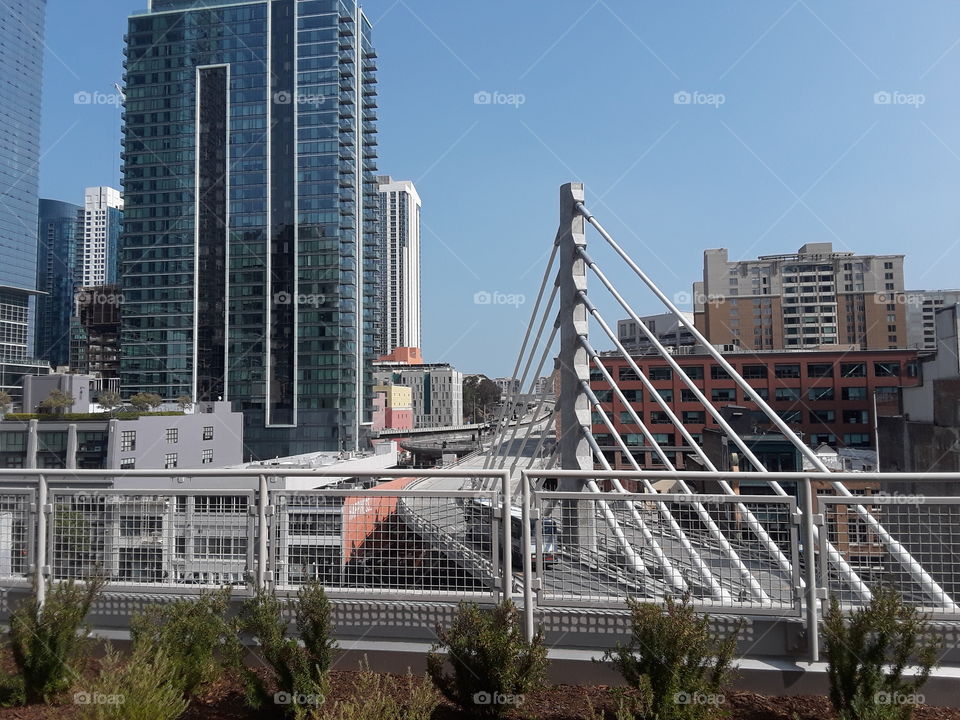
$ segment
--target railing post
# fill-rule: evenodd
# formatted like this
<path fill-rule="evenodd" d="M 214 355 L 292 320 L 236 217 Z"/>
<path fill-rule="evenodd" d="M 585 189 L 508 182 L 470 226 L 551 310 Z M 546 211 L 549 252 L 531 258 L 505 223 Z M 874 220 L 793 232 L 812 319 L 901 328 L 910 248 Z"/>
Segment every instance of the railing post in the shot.
<path fill-rule="evenodd" d="M 502 532 L 504 550 L 501 559 L 503 569 L 502 574 L 503 579 L 502 600 L 512 600 L 513 593 L 512 542 L 512 504 L 510 488 L 510 472 L 504 471 L 501 477 L 501 514 L 503 526 L 503 534 Z"/>
<path fill-rule="evenodd" d="M 559 369 L 560 381 L 558 441 L 561 465 L 564 470 L 579 470 L 589 473 L 594 467 L 593 453 L 581 429 L 591 425 L 589 400 L 583 389 L 582 382 L 589 382 L 589 356 L 580 339 L 588 336 L 589 314 L 580 293 L 587 290 L 586 264 L 579 251 L 586 246 L 584 218 L 576 208 L 584 199 L 583 183 L 567 183 L 560 188 L 560 223 L 558 232 L 560 309 L 559 313 L 560 335 Z M 566 501 L 561 504 L 564 530 L 572 543 L 590 553 L 596 546 L 596 528 L 592 503 Z M 568 491 L 581 491 L 589 474 L 579 479 L 561 479 L 558 489 Z"/>
<path fill-rule="evenodd" d="M 257 499 L 258 507 L 257 556 L 256 588 L 258 591 L 266 589 L 268 581 L 267 576 L 269 547 L 268 540 L 269 535 L 268 520 L 269 491 L 266 475 L 260 475 Z"/>
<path fill-rule="evenodd" d="M 811 663 L 819 661 L 819 643 L 818 606 L 819 602 L 815 561 L 816 549 L 815 545 L 816 541 L 815 523 L 813 503 L 813 486 L 811 478 L 807 477 L 802 480 L 803 524 L 803 530 L 802 535 L 804 547 L 805 571 L 805 595 L 806 625 L 809 660 Z"/>
<path fill-rule="evenodd" d="M 46 587 L 46 581 L 45 572 L 47 556 L 47 518 L 48 488 L 46 479 L 44 475 L 38 475 L 38 484 L 37 500 L 38 504 L 37 513 L 35 573 L 34 582 L 38 609 L 42 609 L 45 601 Z"/>
<path fill-rule="evenodd" d="M 530 525 L 531 510 L 530 481 L 526 470 L 522 470 L 520 479 L 521 485 L 521 512 L 523 559 L 523 587 L 524 609 L 524 635 L 527 642 L 531 642 L 534 635 L 533 579 L 532 574 L 532 559 L 529 550 L 531 540 Z"/>

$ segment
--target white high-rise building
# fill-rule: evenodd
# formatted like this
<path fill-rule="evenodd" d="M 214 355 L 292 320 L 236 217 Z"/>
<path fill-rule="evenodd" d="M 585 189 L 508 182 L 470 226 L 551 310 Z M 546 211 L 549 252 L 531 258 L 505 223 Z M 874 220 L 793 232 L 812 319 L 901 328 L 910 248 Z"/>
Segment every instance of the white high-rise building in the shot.
<path fill-rule="evenodd" d="M 81 230 L 77 239 L 77 265 L 80 284 L 86 286 L 113 284 L 118 281 L 118 243 L 123 204 L 120 191 L 106 186 L 86 187 Z"/>
<path fill-rule="evenodd" d="M 386 355 L 398 347 L 421 347 L 420 258 L 420 223 L 421 201 L 413 182 L 404 180 L 395 181 L 389 176 L 379 176 L 381 239 L 381 275 L 382 309 L 381 326 L 381 354 Z"/>

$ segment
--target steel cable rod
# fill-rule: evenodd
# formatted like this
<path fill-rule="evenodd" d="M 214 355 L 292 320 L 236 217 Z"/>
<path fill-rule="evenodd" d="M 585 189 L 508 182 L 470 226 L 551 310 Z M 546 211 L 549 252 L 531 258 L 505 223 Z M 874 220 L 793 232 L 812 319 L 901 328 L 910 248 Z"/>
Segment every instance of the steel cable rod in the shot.
<path fill-rule="evenodd" d="M 695 327 L 686 322 L 678 308 L 642 270 L 619 245 L 580 201 L 574 206 L 644 283 L 670 311 L 677 319 L 683 322 L 694 338 L 763 412 L 777 428 L 820 473 L 829 474 L 829 470 L 816 454 L 798 437 L 720 353 L 707 340 Z M 907 570 L 915 581 L 937 602 L 951 611 L 960 611 L 951 598 L 911 555 L 870 513 L 862 504 L 854 507 L 858 515 L 879 538 L 889 551 Z M 855 591 L 869 601 L 871 593 L 830 543 L 831 559 L 838 559 L 842 570 L 846 568 L 849 572 L 848 580 L 856 578 Z M 838 494 L 847 497 L 854 496 L 841 482 L 828 481 Z M 748 452 L 747 456 L 759 471 L 763 469 L 754 455 Z M 770 481 L 774 491 L 786 495 L 778 482 Z M 665 352 L 657 337 L 651 338 L 661 352 Z M 739 436 L 734 433 L 731 437 L 741 447 Z M 644 327 L 634 313 L 630 310 L 634 320 Z M 618 292 L 615 296 L 624 305 Z M 616 292 L 605 282 L 611 292 Z"/>
<path fill-rule="evenodd" d="M 695 512 L 707 528 L 709 533 L 736 567 L 744 583 L 749 587 L 752 594 L 762 601 L 769 599 L 754 576 L 744 564 L 702 503 L 691 501 Z M 656 501 L 662 512 L 685 548 L 691 555 L 693 561 L 715 593 L 719 592 L 723 598 L 727 593 L 713 578 L 713 574 L 694 548 L 666 504 L 661 501 Z M 618 387 L 587 339 L 580 336 L 585 348 L 620 400 L 627 407 L 633 421 L 638 424 L 645 438 L 656 447 L 660 448 L 647 428 L 623 395 L 622 390 Z M 633 468 L 636 472 L 643 472 L 608 417 L 599 409 L 608 429 L 617 440 Z M 657 491 L 646 477 L 640 480 L 648 492 L 657 495 Z M 748 518 L 760 525 L 745 506 L 738 504 L 738 509 Z M 683 492 L 693 495 L 684 481 L 677 480 Z M 675 468 L 666 456 L 663 461 L 672 472 Z M 774 558 L 782 554 L 777 546 L 773 543 Z M 620 481 L 615 480 L 616 487 L 623 491 Z M 591 398 L 595 398 L 595 394 L 590 389 L 589 394 Z"/>
<path fill-rule="evenodd" d="M 622 357 L 641 381 L 654 400 L 667 415 L 674 426 L 710 471 L 717 472 L 717 468 L 690 434 L 669 405 L 660 395 L 624 347 L 587 295 L 583 292 L 583 300 L 588 310 L 614 344 Z M 771 555 L 775 558 L 782 569 L 788 572 L 792 571 L 792 564 L 779 547 L 772 539 L 751 511 L 742 504 L 738 504 L 737 508 L 744 516 L 751 529 Z M 700 506 L 703 511 L 702 517 L 706 523 L 711 533 L 735 562 L 747 584 L 753 586 L 756 582 L 752 574 L 740 560 L 737 553 L 704 508 Z M 619 398 L 631 414 L 632 419 L 643 428 L 644 426 L 641 420 L 600 361 L 596 352 L 588 343 L 588 352 L 596 356 L 594 360 L 615 392 L 619 392 Z M 732 487 L 724 480 L 717 480 L 720 486 L 728 495 L 736 495 Z M 681 488 L 686 494 L 692 492 L 684 480 L 678 480 Z M 672 463 L 667 462 L 669 466 L 674 469 Z"/>
<path fill-rule="evenodd" d="M 524 385 L 536 352 L 540 345 L 541 339 L 559 290 L 559 285 L 555 284 L 538 327 L 535 340 L 528 353 L 520 383 L 521 390 Z M 546 357 L 556 338 L 559 327 L 559 319 L 555 318 L 551 332 L 539 362 L 537 372 L 541 371 Z M 509 442 L 507 444 L 507 453 L 512 450 L 523 416 L 521 415 L 514 423 Z M 521 393 L 517 393 L 517 399 L 513 402 L 511 412 L 515 415 Z M 505 453 L 500 460 L 498 466 L 501 470 L 506 464 L 507 455 Z M 507 432 L 507 425 L 504 425 L 504 438 Z M 499 456 L 500 445 L 496 454 Z"/>
<path fill-rule="evenodd" d="M 655 335 L 646 326 L 632 308 L 607 278 L 592 259 L 583 258 L 611 294 L 643 331 L 664 360 L 688 387 L 698 400 L 726 433 L 745 453 L 760 472 L 766 472 L 766 468 L 749 450 L 738 435 L 680 366 Z M 828 544 L 828 553 L 830 560 L 836 564 L 857 595 L 864 601 L 868 601 L 872 596 L 868 587 L 862 581 L 832 544 Z M 775 479 L 766 480 L 777 495 L 785 497 L 789 495 Z M 753 528 L 761 538 L 765 537 L 775 546 L 764 529 L 759 525 Z M 720 486 L 730 494 L 736 494 L 730 485 L 725 483 Z M 780 551 L 781 565 L 786 562 L 786 567 L 792 566 Z M 631 360 L 632 366 L 637 367 Z"/>
<path fill-rule="evenodd" d="M 649 573 L 640 556 L 626 537 L 607 501 L 598 498 L 597 503 L 607 525 L 623 548 L 629 563 L 634 571 L 644 573 Z M 595 439 L 585 426 L 579 426 L 579 430 L 587 441 L 593 453 L 599 458 L 603 458 L 602 453 Z M 602 497 L 603 495 L 595 480 L 589 478 L 585 484 L 590 491 Z M 610 469 L 604 458 L 601 462 L 606 465 L 606 469 Z"/>
<path fill-rule="evenodd" d="M 560 234 L 558 230 L 541 282 L 524 337 L 514 368 L 512 377 L 516 377 L 521 363 L 525 354 L 527 345 L 543 296 L 548 281 L 551 276 L 551 272 L 558 253 Z M 503 404 L 497 419 L 497 426 L 499 432 L 499 425 L 505 414 L 507 408 Z M 490 455 L 484 461 L 484 469 L 488 469 Z"/>
<path fill-rule="evenodd" d="M 554 327 L 549 338 L 544 346 L 539 362 L 533 374 L 533 378 L 530 385 L 531 394 L 542 371 L 546 361 L 554 344 L 559 327 L 559 322 L 555 321 Z M 533 415 L 534 421 L 529 423 L 520 446 L 521 451 L 525 448 L 535 425 L 546 402 L 546 394 L 542 393 Z M 519 452 L 514 457 L 510 470 L 511 477 L 519 461 L 520 456 Z M 541 436 L 541 441 L 538 445 L 542 444 L 543 433 Z"/>
<path fill-rule="evenodd" d="M 703 582 L 710 587 L 712 594 L 724 601 L 730 600 L 730 596 L 715 578 L 712 572 L 696 551 L 665 503 L 661 501 L 653 501 L 666 520 L 671 530 L 689 556 L 694 567 L 700 572 Z M 653 549 L 658 559 L 663 555 L 662 563 L 675 588 L 684 592 L 687 588 L 681 573 L 677 572 L 667 558 L 646 525 L 637 507 L 637 502 L 630 500 L 627 504 L 644 537 Z M 604 412 L 598 399 L 587 381 L 582 381 L 582 386 L 593 408 L 600 413 L 608 430 L 617 441 L 621 449 L 629 458 L 634 470 L 641 471 L 622 438 Z M 612 484 L 618 493 L 628 493 L 619 479 L 613 479 Z M 647 479 L 641 480 L 648 493 L 656 495 L 656 491 Z M 607 460 L 602 456 L 601 463 L 611 469 Z M 673 574 L 678 573 L 679 585 Z M 581 335 L 581 341 L 585 342 L 585 338 Z M 675 469 L 671 464 L 670 469 Z"/>

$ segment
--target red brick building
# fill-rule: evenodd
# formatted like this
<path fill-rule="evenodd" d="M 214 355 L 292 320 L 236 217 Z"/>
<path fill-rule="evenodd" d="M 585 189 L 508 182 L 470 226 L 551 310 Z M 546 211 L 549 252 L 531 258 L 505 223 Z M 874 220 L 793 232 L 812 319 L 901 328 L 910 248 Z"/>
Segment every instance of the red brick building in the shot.
<path fill-rule="evenodd" d="M 823 443 L 836 447 L 873 448 L 873 395 L 881 407 L 900 395 L 895 388 L 919 385 L 919 366 L 916 350 L 890 350 L 860 351 L 839 350 L 801 352 L 782 351 L 729 354 L 724 357 L 795 431 L 813 448 Z M 691 451 L 659 405 L 651 398 L 626 361 L 618 355 L 605 356 L 602 361 L 636 412 L 678 468 L 685 467 L 683 455 Z M 695 440 L 699 440 L 705 427 L 719 427 L 686 385 L 660 356 L 637 356 L 634 360 Z M 714 406 L 741 405 L 754 412 L 758 429 L 771 425 L 739 387 L 708 354 L 675 355 L 675 359 Z M 591 372 L 591 387 L 641 467 L 652 468 L 662 464 L 650 449 L 620 399 L 616 397 L 596 368 Z M 594 412 L 592 431 L 614 468 L 629 468 L 619 447 L 600 416 Z"/>

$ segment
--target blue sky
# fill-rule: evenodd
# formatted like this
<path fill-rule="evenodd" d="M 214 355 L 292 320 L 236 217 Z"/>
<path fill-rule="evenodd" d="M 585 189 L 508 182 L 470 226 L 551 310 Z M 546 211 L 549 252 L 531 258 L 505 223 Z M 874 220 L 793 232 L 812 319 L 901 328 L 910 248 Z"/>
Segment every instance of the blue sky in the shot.
<path fill-rule="evenodd" d="M 585 182 L 589 207 L 668 295 L 687 292 L 700 275 L 703 249 L 727 246 L 733 259 L 794 251 L 806 242 L 833 242 L 835 249 L 906 254 L 906 281 L 909 289 L 957 287 L 960 228 L 960 4 L 948 2 L 785 0 L 668 3 L 633 0 L 554 0 L 543 2 L 436 0 L 372 0 L 364 6 L 373 23 L 379 59 L 380 171 L 415 181 L 423 201 L 423 353 L 429 361 L 448 361 L 465 371 L 501 375 L 511 372 L 557 223 L 558 187 L 569 180 Z M 111 93 L 120 76 L 126 15 L 145 6 L 145 0 L 49 0 L 40 195 L 78 203 L 84 186 L 119 183 L 120 110 L 110 105 L 75 105 L 77 91 Z M 660 309 L 591 233 L 592 254 L 641 313 Z M 621 316 L 594 281 L 591 295 L 612 323 Z M 478 291 L 514 296 L 510 304 L 475 304 Z M 481 92 L 498 93 L 497 102 L 477 104 Z"/>

